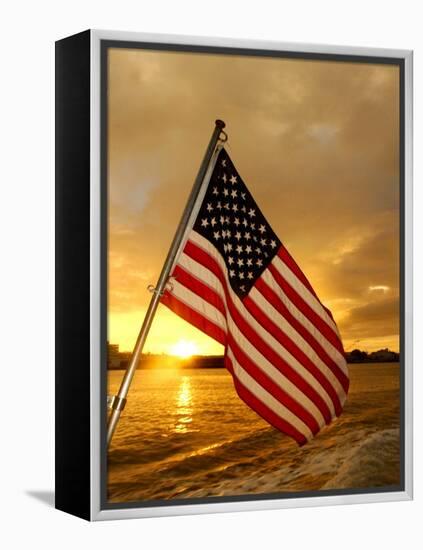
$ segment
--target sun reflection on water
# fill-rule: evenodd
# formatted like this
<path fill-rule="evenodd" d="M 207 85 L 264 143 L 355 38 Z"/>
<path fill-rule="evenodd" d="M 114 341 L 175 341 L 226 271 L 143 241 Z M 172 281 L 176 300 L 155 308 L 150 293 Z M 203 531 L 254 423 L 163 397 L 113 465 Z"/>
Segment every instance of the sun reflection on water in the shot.
<path fill-rule="evenodd" d="M 189 424 L 192 422 L 192 414 L 193 410 L 192 405 L 192 397 L 191 382 L 189 376 L 183 376 L 179 387 L 176 402 L 176 408 L 177 422 L 174 431 L 177 433 L 187 433 Z"/>

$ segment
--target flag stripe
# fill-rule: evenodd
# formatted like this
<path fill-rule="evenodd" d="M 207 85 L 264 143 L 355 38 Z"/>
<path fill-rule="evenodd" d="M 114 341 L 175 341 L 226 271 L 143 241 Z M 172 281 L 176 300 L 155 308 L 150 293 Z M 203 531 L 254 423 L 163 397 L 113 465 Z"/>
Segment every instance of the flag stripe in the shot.
<path fill-rule="evenodd" d="M 275 267 L 282 277 L 297 294 L 322 320 L 333 332 L 338 339 L 339 337 L 338 330 L 336 325 L 323 307 L 320 302 L 303 284 L 280 258 L 277 254 L 273 259 L 269 266 Z"/>
<path fill-rule="evenodd" d="M 192 266 L 193 262 L 192 259 L 185 255 L 191 262 L 191 270 L 187 271 L 182 267 L 185 258 L 181 259 L 181 263 L 174 268 L 173 276 L 178 282 L 191 290 L 210 304 L 220 311 L 222 315 L 226 315 L 226 306 L 222 296 L 217 289 L 212 288 L 197 277 L 194 276 Z"/>
<path fill-rule="evenodd" d="M 229 371 L 233 373 L 234 384 L 238 394 L 243 401 L 269 423 L 281 431 L 291 436 L 301 445 L 305 444 L 311 438 L 312 434 L 306 428 L 298 429 L 295 424 L 288 421 L 275 400 L 266 399 L 256 386 L 249 385 L 250 380 L 246 376 L 242 376 L 242 369 L 237 364 L 229 349 L 225 358 L 225 364 Z"/>
<path fill-rule="evenodd" d="M 184 303 L 173 294 L 172 295 L 167 289 L 161 298 L 161 302 L 168 307 L 182 318 L 224 346 L 226 345 L 226 334 L 221 328 L 211 321 L 207 319 L 201 314 Z"/>
<path fill-rule="evenodd" d="M 270 394 L 300 419 L 309 427 L 313 434 L 316 434 L 325 423 L 324 419 L 321 416 L 321 421 L 319 424 L 316 419 L 298 400 L 294 399 L 293 394 L 290 390 L 289 386 L 275 382 L 271 375 L 266 372 L 266 370 L 258 366 L 240 347 L 236 342 L 234 337 L 229 332 L 228 337 L 228 349 L 231 349 L 234 357 L 239 365 L 260 385 Z M 272 369 L 277 373 L 276 369 Z M 284 391 L 284 386 L 287 391 Z"/>
<path fill-rule="evenodd" d="M 322 303 L 301 269 L 290 254 L 288 250 L 282 245 L 281 246 L 278 252 L 279 258 L 283 261 L 302 283 L 313 295 L 333 321 L 333 317 L 331 311 L 326 307 Z"/>
<path fill-rule="evenodd" d="M 256 304 L 266 315 L 272 323 L 271 330 L 275 333 L 275 337 L 280 332 L 290 339 L 294 344 L 298 350 L 299 356 L 304 355 L 306 359 L 304 364 L 313 364 L 320 372 L 319 376 L 324 376 L 337 392 L 343 394 L 344 390 L 338 377 L 337 374 L 342 377 L 343 373 L 324 353 L 322 358 L 309 343 L 308 339 L 303 337 L 301 333 L 297 331 L 295 326 L 290 323 L 289 313 L 285 315 L 284 310 L 277 310 L 269 298 L 273 295 L 269 292 L 266 296 L 266 286 L 261 280 L 259 286 L 251 291 L 248 298 Z M 313 340 L 310 336 L 309 340 Z"/>
<path fill-rule="evenodd" d="M 304 391 L 304 387 L 297 387 L 290 379 L 285 376 L 286 373 L 279 370 L 272 363 L 267 360 L 257 348 L 252 345 L 250 340 L 245 337 L 232 317 L 230 311 L 235 312 L 236 310 L 233 304 L 228 308 L 227 319 L 227 323 L 229 332 L 240 344 L 244 350 L 248 352 L 251 358 L 282 388 L 284 387 L 291 392 L 295 399 L 313 415 L 317 422 L 321 425 L 325 424 L 325 419 L 319 409 L 307 395 Z M 173 295 L 189 308 L 198 313 L 200 312 L 209 319 L 214 319 L 220 316 L 219 312 L 215 310 L 214 306 L 208 301 L 201 303 L 201 298 L 193 293 L 190 289 L 178 284 L 174 284 L 173 291 Z M 190 285 L 190 274 L 186 274 L 183 278 L 184 283 Z M 209 295 L 214 291 L 208 287 L 207 294 Z M 183 261 L 182 256 L 180 261 Z"/>
<path fill-rule="evenodd" d="M 341 411 L 341 404 L 338 396 L 332 385 L 321 371 L 305 354 L 297 345 L 284 334 L 280 328 L 276 326 L 270 318 L 263 314 L 263 312 L 249 295 L 243 302 L 250 312 L 270 334 L 282 344 L 282 346 L 290 352 L 318 381 L 326 391 L 332 400 L 335 410 L 337 416 Z"/>
<path fill-rule="evenodd" d="M 317 313 L 312 309 L 286 280 L 277 267 L 272 263 L 268 265 L 268 269 L 276 281 L 279 286 L 290 300 L 316 327 L 331 344 L 341 353 L 343 353 L 342 346 L 337 336 L 333 331 Z"/>
<path fill-rule="evenodd" d="M 293 338 L 302 348 L 309 358 L 315 362 L 338 391 L 337 385 L 341 384 L 344 392 L 348 390 L 349 381 L 343 369 L 345 362 L 344 358 L 337 363 L 328 355 L 327 350 L 330 344 L 322 337 L 318 339 L 319 334 L 316 328 L 312 334 L 295 318 L 273 289 L 264 281 L 269 279 L 265 274 L 259 279 L 250 295 L 254 300 L 260 303 L 264 300 L 269 304 L 270 316 L 279 326 L 290 326 L 297 336 Z"/>
<path fill-rule="evenodd" d="M 246 338 L 248 342 L 254 342 L 254 347 L 271 363 L 277 368 L 311 400 L 318 408 L 328 423 L 334 411 L 334 404 L 324 389 L 299 361 L 283 348 L 277 340 L 260 325 L 259 320 L 255 320 L 244 306 L 242 315 L 234 305 L 229 293 L 226 280 L 216 259 L 211 257 L 207 251 L 197 246 L 190 239 L 186 244 L 184 252 L 214 274 L 220 281 L 226 296 L 227 307 L 235 324 Z"/>

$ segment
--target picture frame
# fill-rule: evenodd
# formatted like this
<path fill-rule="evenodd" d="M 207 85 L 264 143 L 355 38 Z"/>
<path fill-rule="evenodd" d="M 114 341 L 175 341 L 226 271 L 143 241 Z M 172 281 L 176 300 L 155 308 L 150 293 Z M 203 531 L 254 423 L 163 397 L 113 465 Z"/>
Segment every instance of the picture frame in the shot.
<path fill-rule="evenodd" d="M 56 508 L 90 521 L 191 514 L 405 500 L 412 499 L 412 315 L 413 307 L 412 284 L 412 51 L 226 39 L 93 30 L 89 30 L 56 42 L 56 406 Z M 177 498 L 157 498 L 109 501 L 107 494 L 108 456 L 108 397 L 107 378 L 108 214 L 110 191 L 108 187 L 110 139 L 109 112 L 110 69 L 109 56 L 111 49 L 139 52 L 171 52 L 176 55 L 190 54 L 262 59 L 274 59 L 392 66 L 398 68 L 399 118 L 398 193 L 400 273 L 398 279 L 400 312 L 399 317 L 399 482 L 394 486 L 263 492 Z"/>

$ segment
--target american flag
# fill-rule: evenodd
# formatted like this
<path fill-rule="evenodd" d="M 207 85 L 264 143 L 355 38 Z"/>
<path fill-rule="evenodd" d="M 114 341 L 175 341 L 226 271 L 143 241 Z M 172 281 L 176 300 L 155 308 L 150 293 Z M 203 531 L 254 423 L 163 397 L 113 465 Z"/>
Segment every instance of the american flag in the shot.
<path fill-rule="evenodd" d="M 307 279 L 264 217 L 225 150 L 221 148 L 216 158 L 213 170 L 195 220 L 184 242 L 161 301 L 178 315 L 225 346 L 225 366 L 232 375 L 237 393 L 246 404 L 274 427 L 293 438 L 301 445 L 308 441 L 342 412 L 349 385 L 348 371 L 340 335 L 330 311 L 323 306 Z"/>

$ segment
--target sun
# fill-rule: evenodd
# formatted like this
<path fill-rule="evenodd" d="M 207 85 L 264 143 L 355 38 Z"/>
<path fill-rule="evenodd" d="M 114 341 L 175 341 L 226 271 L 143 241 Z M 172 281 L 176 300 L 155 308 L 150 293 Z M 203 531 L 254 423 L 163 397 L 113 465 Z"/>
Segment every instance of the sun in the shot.
<path fill-rule="evenodd" d="M 198 349 L 196 344 L 194 342 L 185 340 L 180 340 L 176 343 L 170 347 L 170 354 L 183 358 L 187 358 L 198 353 Z"/>

